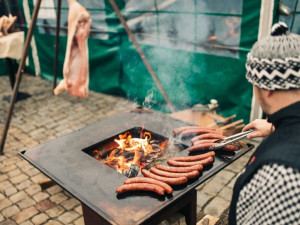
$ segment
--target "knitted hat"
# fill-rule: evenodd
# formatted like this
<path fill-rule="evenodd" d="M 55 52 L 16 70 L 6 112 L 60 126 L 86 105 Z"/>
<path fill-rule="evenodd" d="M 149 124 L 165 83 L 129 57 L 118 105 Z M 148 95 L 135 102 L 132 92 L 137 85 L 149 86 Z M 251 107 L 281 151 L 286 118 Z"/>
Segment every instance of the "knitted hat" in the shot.
<path fill-rule="evenodd" d="M 272 26 L 271 35 L 264 38 L 256 42 L 247 56 L 246 69 L 247 70 L 246 77 L 250 83 L 260 88 L 268 90 L 277 90 L 300 89 L 300 35 L 290 33 L 286 23 L 280 22 Z"/>

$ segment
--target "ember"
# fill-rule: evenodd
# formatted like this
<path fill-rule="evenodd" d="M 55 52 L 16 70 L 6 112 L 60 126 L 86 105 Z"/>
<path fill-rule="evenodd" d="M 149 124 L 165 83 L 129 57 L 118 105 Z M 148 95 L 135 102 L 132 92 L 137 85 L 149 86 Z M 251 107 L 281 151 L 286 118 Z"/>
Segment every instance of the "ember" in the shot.
<path fill-rule="evenodd" d="M 170 144 L 168 144 L 169 139 L 160 135 L 154 133 L 146 130 L 143 128 L 133 128 L 107 140 L 100 143 L 92 149 L 90 154 L 99 161 L 123 174 L 128 177 L 134 177 L 140 174 L 142 168 L 147 166 L 149 167 L 161 162 L 163 160 L 170 156 L 170 151 L 166 151 L 168 146 L 170 150 Z M 180 147 L 177 145 L 172 144 L 172 154 L 177 153 L 184 149 L 184 147 Z"/>
<path fill-rule="evenodd" d="M 213 40 L 217 40 L 217 36 L 213 35 L 214 36 L 211 36 L 207 39 L 211 41 Z"/>

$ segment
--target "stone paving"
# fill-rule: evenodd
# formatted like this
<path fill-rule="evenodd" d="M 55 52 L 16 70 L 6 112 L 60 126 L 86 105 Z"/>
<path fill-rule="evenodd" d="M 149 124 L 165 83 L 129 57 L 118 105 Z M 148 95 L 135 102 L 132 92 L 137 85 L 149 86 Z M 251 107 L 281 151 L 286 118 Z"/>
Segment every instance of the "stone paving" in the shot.
<path fill-rule="evenodd" d="M 9 225 L 20 224 L 24 225 L 39 224 L 53 225 L 60 224 L 70 224 L 77 225 L 84 224 L 80 202 L 57 185 L 42 190 L 39 182 L 48 178 L 19 156 L 18 152 L 79 129 L 122 112 L 136 108 L 136 104 L 123 98 L 90 91 L 89 97 L 85 99 L 79 99 L 66 93 L 56 96 L 52 96 L 52 83 L 38 77 L 24 75 L 20 87 L 20 92 L 30 93 L 31 97 L 16 103 L 5 145 L 4 155 L 0 156 L 0 225 Z M 253 150 L 204 183 L 197 188 L 197 213 L 199 221 L 206 214 L 219 218 L 226 215 L 230 201 L 233 185 L 237 176 L 243 169 Z M 3 127 L 9 104 L 6 100 L 12 93 L 7 76 L 0 76 L 0 130 L 2 139 Z M 165 225 L 180 225 L 185 224 L 183 216 L 179 213 L 161 223 Z"/>

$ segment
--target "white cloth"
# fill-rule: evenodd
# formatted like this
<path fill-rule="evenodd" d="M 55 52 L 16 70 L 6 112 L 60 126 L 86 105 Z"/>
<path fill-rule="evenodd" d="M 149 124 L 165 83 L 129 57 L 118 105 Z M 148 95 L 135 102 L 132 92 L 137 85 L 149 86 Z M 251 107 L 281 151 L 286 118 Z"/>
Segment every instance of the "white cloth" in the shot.
<path fill-rule="evenodd" d="M 273 164 L 263 166 L 257 172 L 247 185 L 241 190 L 237 204 L 237 224 L 240 225 L 285 225 L 285 224 L 292 225 L 300 225 L 300 171 L 283 165 Z"/>
<path fill-rule="evenodd" d="M 22 30 L 21 32 L 17 32 L 11 33 L 5 36 L 1 36 L 0 39 L 0 58 L 9 58 L 13 59 L 20 60 L 22 55 L 24 42 L 24 33 Z"/>

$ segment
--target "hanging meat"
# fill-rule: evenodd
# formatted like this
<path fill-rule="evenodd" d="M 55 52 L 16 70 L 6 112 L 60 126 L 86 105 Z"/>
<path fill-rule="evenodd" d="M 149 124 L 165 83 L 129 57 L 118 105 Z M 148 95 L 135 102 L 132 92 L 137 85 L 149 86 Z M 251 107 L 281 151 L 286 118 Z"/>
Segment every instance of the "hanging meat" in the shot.
<path fill-rule="evenodd" d="M 64 79 L 59 82 L 58 86 L 54 90 L 54 94 L 57 95 L 64 91 L 68 91 L 72 95 L 76 96 L 80 98 L 84 98 L 88 96 L 89 74 L 88 52 L 87 39 L 90 31 L 91 21 L 89 12 L 75 0 L 69 0 L 68 30 L 68 34 L 67 45 L 64 64 L 63 69 L 63 73 Z"/>

